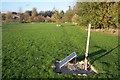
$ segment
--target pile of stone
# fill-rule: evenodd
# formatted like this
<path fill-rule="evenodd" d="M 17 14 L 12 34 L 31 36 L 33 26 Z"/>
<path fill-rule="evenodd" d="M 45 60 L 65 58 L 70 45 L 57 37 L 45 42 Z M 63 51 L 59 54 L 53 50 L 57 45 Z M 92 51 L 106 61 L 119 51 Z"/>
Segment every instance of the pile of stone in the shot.
<path fill-rule="evenodd" d="M 76 64 L 70 63 L 68 63 L 61 68 L 60 73 L 67 74 L 72 74 L 85 75 L 92 74 L 96 74 L 97 72 L 93 66 L 89 64 L 88 65 L 88 70 L 86 70 L 88 71 L 84 70 L 84 61 L 80 61 L 82 62 L 77 62 Z"/>

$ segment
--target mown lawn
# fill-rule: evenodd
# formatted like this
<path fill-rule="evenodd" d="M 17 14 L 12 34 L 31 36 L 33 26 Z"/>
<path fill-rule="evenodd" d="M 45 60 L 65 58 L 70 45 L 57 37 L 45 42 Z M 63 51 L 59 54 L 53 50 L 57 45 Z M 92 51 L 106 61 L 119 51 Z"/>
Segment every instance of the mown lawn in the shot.
<path fill-rule="evenodd" d="M 30 24 L 26 23 L 28 24 L 9 24 L 3 25 L 2 42 L 2 77 L 5 78 L 73 78 L 84 78 L 83 76 L 72 75 L 64 74 L 58 74 L 54 73 L 51 67 L 53 64 L 53 60 L 57 59 L 61 60 L 74 51 L 77 52 L 77 59 L 79 60 L 83 60 L 86 46 L 87 34 L 87 32 L 84 27 L 78 26 L 73 26 L 69 24 L 65 24 L 64 23 L 62 27 L 56 27 L 54 23 L 36 23 Z M 97 70 L 98 70 L 99 74 L 87 76 L 86 78 L 114 78 L 118 77 L 118 36 L 113 35 L 104 33 L 102 32 L 96 32 L 92 31 L 91 34 L 89 50 L 89 62 L 94 65 Z"/>

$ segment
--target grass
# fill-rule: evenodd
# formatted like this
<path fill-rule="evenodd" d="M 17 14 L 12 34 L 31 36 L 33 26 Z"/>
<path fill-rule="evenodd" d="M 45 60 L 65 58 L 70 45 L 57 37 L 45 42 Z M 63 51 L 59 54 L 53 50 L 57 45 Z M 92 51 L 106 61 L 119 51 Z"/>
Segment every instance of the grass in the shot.
<path fill-rule="evenodd" d="M 63 74 L 58 74 L 54 73 L 51 67 L 53 64 L 53 60 L 57 59 L 61 60 L 74 51 L 77 52 L 77 59 L 79 60 L 83 60 L 86 46 L 87 32 L 84 27 L 78 26 L 72 26 L 69 24 L 65 24 L 64 23 L 62 27 L 56 27 L 54 23 L 35 23 L 31 24 L 9 24 L 3 25 L 3 27 L 2 32 L 3 30 L 2 37 L 3 41 L 2 42 L 2 61 L 3 59 L 2 68 L 2 77 L 5 78 L 85 78 L 82 76 Z M 87 76 L 86 78 L 114 78 L 118 77 L 118 36 L 107 34 L 100 32 L 96 32 L 92 31 L 91 34 L 89 50 L 89 62 L 94 65 L 97 70 L 98 70 L 99 74 Z"/>

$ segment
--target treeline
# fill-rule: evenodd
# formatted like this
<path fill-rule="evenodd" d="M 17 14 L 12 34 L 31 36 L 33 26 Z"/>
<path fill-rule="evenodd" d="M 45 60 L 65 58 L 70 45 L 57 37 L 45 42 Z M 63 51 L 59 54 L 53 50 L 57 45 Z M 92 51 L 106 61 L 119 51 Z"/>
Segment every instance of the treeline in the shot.
<path fill-rule="evenodd" d="M 120 21 L 120 17 L 118 17 L 119 15 L 118 16 L 118 11 L 119 7 L 118 6 L 118 2 L 77 2 L 75 6 L 74 7 L 70 7 L 69 5 L 69 9 L 66 12 L 62 11 L 52 10 L 54 11 L 41 11 L 38 13 L 36 8 L 34 8 L 30 11 L 28 11 L 28 10 L 23 13 L 9 12 L 5 14 L 6 13 L 2 13 L 2 21 L 8 23 L 15 22 L 15 23 L 19 22 L 17 23 L 34 22 L 56 22 L 56 23 L 58 27 L 61 23 L 66 22 L 64 23 L 69 22 L 70 22 L 74 25 L 80 25 L 84 26 L 85 24 L 85 26 L 89 23 L 91 23 L 94 27 L 95 28 L 99 28 L 103 29 L 105 28 L 109 29 L 110 28 L 114 28 L 114 29 L 118 28 L 118 18 Z"/>
<path fill-rule="evenodd" d="M 58 11 L 56 10 L 52 11 L 48 10 L 50 11 L 41 11 L 38 13 L 36 8 L 34 8 L 30 11 L 31 10 L 28 10 L 23 13 L 19 12 L 20 13 L 14 12 L 12 12 L 2 13 L 2 22 L 7 23 L 23 23 L 38 22 L 54 22 L 53 18 L 52 20 L 52 15 L 56 12 Z M 60 11 L 63 12 L 64 14 L 64 11 Z"/>
<path fill-rule="evenodd" d="M 60 17 L 59 19 L 60 12 L 58 15 L 58 13 L 54 13 L 59 16 L 57 17 L 56 18 L 56 22 L 60 21 L 59 22 L 59 25 L 61 21 L 66 22 L 72 22 L 73 25 L 78 25 L 85 26 L 89 23 L 91 23 L 93 26 L 93 28 L 107 29 L 111 28 L 115 29 L 119 27 L 118 22 L 119 24 L 118 20 L 120 20 L 120 18 L 118 12 L 119 7 L 118 4 L 120 3 L 116 2 L 77 2 L 75 6 L 72 9 L 69 5 L 69 8 L 64 14 L 61 19 Z"/>
<path fill-rule="evenodd" d="M 69 9 L 66 13 L 65 15 L 66 21 L 70 21 L 78 23 L 78 25 L 85 25 L 89 23 L 90 23 L 96 27 L 94 28 L 102 28 L 102 29 L 106 28 L 110 29 L 108 28 L 118 28 L 118 18 L 120 21 L 120 17 L 118 17 L 119 15 L 118 16 L 118 11 L 119 7 L 118 6 L 118 2 L 82 2 L 84 3 L 77 2 L 73 9 Z M 75 17 L 76 16 L 78 17 Z"/>

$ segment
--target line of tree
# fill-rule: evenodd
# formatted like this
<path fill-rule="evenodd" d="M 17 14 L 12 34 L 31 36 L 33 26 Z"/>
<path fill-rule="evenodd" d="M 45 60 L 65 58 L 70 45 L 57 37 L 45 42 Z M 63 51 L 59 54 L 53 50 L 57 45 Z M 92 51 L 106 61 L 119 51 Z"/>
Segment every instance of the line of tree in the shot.
<path fill-rule="evenodd" d="M 118 6 L 118 2 L 77 2 L 75 6 L 74 5 L 73 9 L 68 9 L 70 10 L 66 11 L 64 18 L 65 18 L 65 21 L 72 22 L 73 22 L 74 25 L 75 23 L 79 25 L 85 25 L 89 23 L 90 23 L 96 27 L 94 28 L 98 28 L 102 29 L 107 28 L 107 29 L 112 28 L 118 28 L 118 18 L 120 21 L 120 17 L 118 17 L 119 15 L 118 16 L 118 11 L 119 7 Z"/>
<path fill-rule="evenodd" d="M 24 13 L 20 13 L 19 11 L 19 13 L 15 12 L 12 12 L 2 13 L 2 21 L 8 23 L 21 23 L 36 22 L 53 22 L 56 20 L 51 19 L 54 17 L 51 17 L 55 14 L 57 14 L 55 13 L 59 11 L 56 10 L 52 11 L 48 10 L 50 11 L 41 11 L 38 13 L 36 8 L 33 8 L 30 12 L 30 10 L 25 11 Z M 64 11 L 61 11 L 63 14 L 64 16 Z"/>
<path fill-rule="evenodd" d="M 5 13 L 3 14 L 2 12 L 2 21 L 5 22 L 9 23 L 10 22 L 21 22 L 19 23 L 24 22 L 56 22 L 56 25 L 59 26 L 63 22 L 70 22 L 74 25 L 83 25 L 83 26 L 88 24 L 89 23 L 90 23 L 96 27 L 94 28 L 99 28 L 101 29 L 108 28 L 106 29 L 113 28 L 115 29 L 118 28 L 118 18 L 120 21 L 120 18 L 118 12 L 119 7 L 118 6 L 119 3 L 117 2 L 77 2 L 75 6 L 72 9 L 69 5 L 69 9 L 66 12 L 62 11 L 60 11 L 60 12 L 56 10 L 50 11 L 41 11 L 38 13 L 36 8 L 34 8 L 30 11 L 28 11 L 28 10 L 23 13 L 13 13 L 9 12 L 5 14 Z M 15 16 L 16 15 L 18 16 Z"/>

